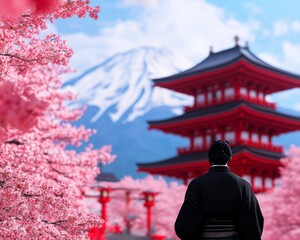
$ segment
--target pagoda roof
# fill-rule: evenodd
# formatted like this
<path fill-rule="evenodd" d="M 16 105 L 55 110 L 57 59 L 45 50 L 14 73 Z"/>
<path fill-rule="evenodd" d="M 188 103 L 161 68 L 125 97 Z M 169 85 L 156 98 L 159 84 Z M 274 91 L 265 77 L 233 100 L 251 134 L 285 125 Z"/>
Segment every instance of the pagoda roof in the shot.
<path fill-rule="evenodd" d="M 210 71 L 230 65 L 241 60 L 245 60 L 261 68 L 266 69 L 279 74 L 298 79 L 300 79 L 300 75 L 292 73 L 288 71 L 280 69 L 269 64 L 265 62 L 252 53 L 249 49 L 249 47 L 243 47 L 236 45 L 235 47 L 218 52 L 215 53 L 211 52 L 208 57 L 193 67 L 185 71 L 166 77 L 152 80 L 158 85 L 161 83 L 170 82 L 174 80 L 178 80 L 187 77 L 200 74 L 206 72 Z"/>
<path fill-rule="evenodd" d="M 208 152 L 200 152 L 196 153 L 184 154 L 161 161 L 154 162 L 148 163 L 137 163 L 138 168 L 144 170 L 155 168 L 158 168 L 170 166 L 185 164 L 196 162 L 199 162 L 208 161 Z M 285 156 L 281 153 L 255 148 L 243 145 L 238 146 L 230 148 L 232 149 L 233 156 L 243 152 L 247 152 L 257 156 L 273 160 L 278 161 Z"/>
<path fill-rule="evenodd" d="M 183 122 L 185 120 L 189 120 L 196 119 L 200 117 L 206 117 L 210 115 L 214 115 L 225 112 L 229 112 L 242 106 L 246 106 L 246 107 L 255 111 L 256 111 L 275 116 L 292 120 L 299 121 L 299 125 L 300 123 L 300 117 L 295 116 L 282 113 L 275 110 L 271 108 L 258 104 L 251 103 L 244 100 L 240 100 L 236 101 L 226 103 L 214 106 L 209 106 L 204 108 L 200 108 L 195 110 L 189 111 L 179 116 L 163 120 L 157 121 L 147 121 L 150 126 L 155 128 L 157 126 L 166 124 Z"/>

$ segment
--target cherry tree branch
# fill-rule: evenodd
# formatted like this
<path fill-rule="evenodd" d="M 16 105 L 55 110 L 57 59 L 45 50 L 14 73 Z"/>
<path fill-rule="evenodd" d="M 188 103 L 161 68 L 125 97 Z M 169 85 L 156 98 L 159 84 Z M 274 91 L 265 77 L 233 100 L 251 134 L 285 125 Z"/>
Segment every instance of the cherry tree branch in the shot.
<path fill-rule="evenodd" d="M 42 195 L 38 194 L 29 194 L 22 192 L 21 195 L 27 197 L 39 197 Z"/>
<path fill-rule="evenodd" d="M 16 55 L 11 54 L 7 53 L 0 53 L 0 56 L 10 57 L 11 58 L 15 58 L 26 62 L 33 63 L 31 62 L 36 62 L 39 60 L 37 59 L 31 59 L 29 60 Z"/>

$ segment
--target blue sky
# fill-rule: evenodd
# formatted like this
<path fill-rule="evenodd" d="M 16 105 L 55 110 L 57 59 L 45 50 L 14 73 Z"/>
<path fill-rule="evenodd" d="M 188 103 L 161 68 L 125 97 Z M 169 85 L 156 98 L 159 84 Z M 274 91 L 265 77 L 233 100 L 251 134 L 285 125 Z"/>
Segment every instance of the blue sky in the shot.
<path fill-rule="evenodd" d="M 55 22 L 54 26 L 50 26 L 50 31 L 56 31 L 66 38 L 75 51 L 71 64 L 80 72 L 97 64 L 116 53 L 144 46 L 151 46 L 168 49 L 188 59 L 193 63 L 197 63 L 207 56 L 211 45 L 216 51 L 232 47 L 234 43 L 233 39 L 234 35 L 239 35 L 241 45 L 248 41 L 250 45 L 250 49 L 258 56 L 269 63 L 281 68 L 300 74 L 300 1 L 296 0 L 283 1 L 279 0 L 257 0 L 253 1 L 233 0 L 124 0 L 93 0 L 91 5 L 100 5 L 101 11 L 99 20 L 81 19 L 60 20 Z M 279 106 L 300 111 L 300 93 L 299 88 L 272 96 Z"/>

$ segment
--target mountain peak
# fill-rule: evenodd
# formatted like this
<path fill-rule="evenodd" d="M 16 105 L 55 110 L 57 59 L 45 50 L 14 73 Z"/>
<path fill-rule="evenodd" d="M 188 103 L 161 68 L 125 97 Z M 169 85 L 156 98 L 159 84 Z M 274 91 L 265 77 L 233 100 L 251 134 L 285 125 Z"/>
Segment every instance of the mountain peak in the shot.
<path fill-rule="evenodd" d="M 153 90 L 153 84 L 151 79 L 170 75 L 179 72 L 189 67 L 193 64 L 186 59 L 165 49 L 149 47 L 142 47 L 122 53 L 119 53 L 109 58 L 97 65 L 87 70 L 77 77 L 69 80 L 65 83 L 64 87 L 77 93 L 81 104 L 95 106 L 100 109 L 91 121 L 96 121 L 105 113 L 109 115 L 113 121 L 131 121 L 140 116 L 143 115 L 153 108 L 160 106 L 169 106 L 176 111 L 184 105 L 191 105 L 191 98 L 185 95 L 173 92 L 169 90 L 156 87 Z"/>

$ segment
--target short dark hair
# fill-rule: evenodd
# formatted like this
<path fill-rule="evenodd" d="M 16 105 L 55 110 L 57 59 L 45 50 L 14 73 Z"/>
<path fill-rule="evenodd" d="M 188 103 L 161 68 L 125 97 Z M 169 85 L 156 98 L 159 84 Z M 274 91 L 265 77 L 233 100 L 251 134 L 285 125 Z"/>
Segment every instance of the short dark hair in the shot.
<path fill-rule="evenodd" d="M 218 141 L 213 142 L 213 143 L 210 148 L 208 154 L 209 160 L 210 158 L 211 163 L 216 164 L 224 165 L 228 162 L 229 162 L 232 156 L 232 152 L 228 141 L 216 140 Z"/>

